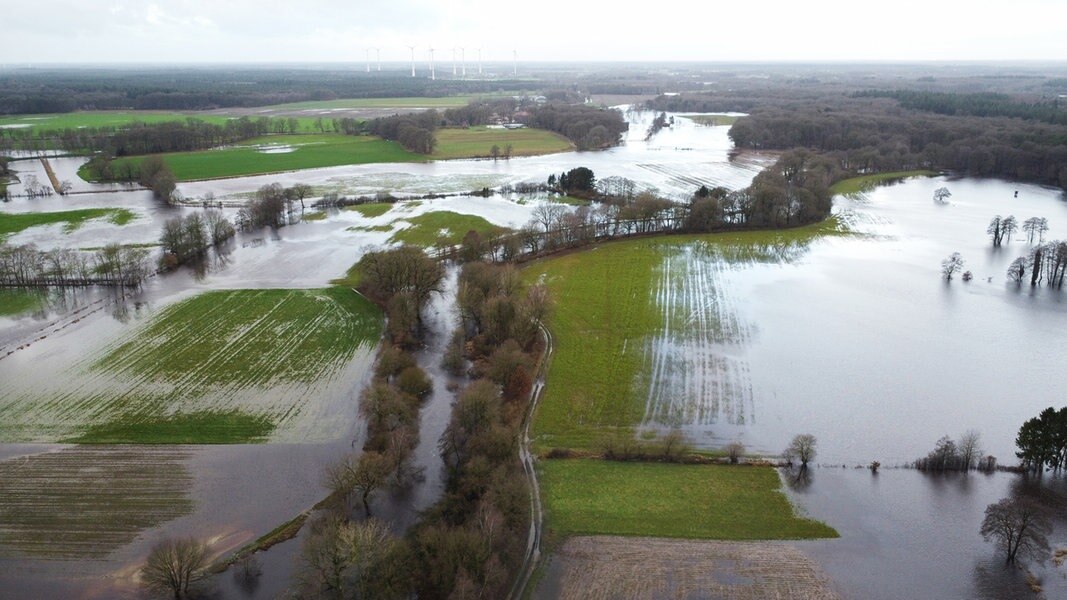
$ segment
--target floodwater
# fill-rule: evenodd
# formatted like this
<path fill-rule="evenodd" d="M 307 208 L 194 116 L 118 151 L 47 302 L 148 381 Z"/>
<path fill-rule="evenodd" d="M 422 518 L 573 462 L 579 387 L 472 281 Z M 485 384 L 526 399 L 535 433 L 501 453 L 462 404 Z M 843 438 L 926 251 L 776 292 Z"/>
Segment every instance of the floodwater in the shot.
<path fill-rule="evenodd" d="M 671 393 L 650 392 L 649 424 L 673 422 L 667 416 L 677 415 L 698 443 L 716 447 L 737 439 L 756 452 L 778 454 L 797 433 L 813 433 L 818 439 L 818 462 L 834 464 L 903 464 L 926 454 L 943 434 L 957 438 L 969 428 L 981 433 L 984 450 L 1004 463 L 1014 463 L 1014 437 L 1021 423 L 1049 405 L 1062 405 L 1062 389 L 1054 375 L 1067 360 L 1067 304 L 1061 291 L 1006 282 L 1007 265 L 1030 249 L 1023 235 L 994 250 L 984 229 L 993 215 L 1045 216 L 1051 225 L 1047 240 L 1067 235 L 1067 204 L 1061 191 L 994 180 L 951 180 L 940 177 L 914 180 L 877 189 L 858 199 L 837 198 L 834 211 L 862 235 L 823 237 L 802 245 L 729 255 L 728 251 L 698 252 L 666 257 L 663 271 L 683 269 L 683 286 L 665 275 L 657 302 L 693 321 L 666 318 L 669 343 L 653 344 L 652 368 L 666 369 L 658 386 Z M 945 282 L 940 275 L 940 261 L 958 250 L 975 279 Z M 954 194 L 948 206 L 933 204 L 933 189 L 947 185 Z M 680 398 L 691 399 L 679 407 L 663 406 Z"/>
<path fill-rule="evenodd" d="M 908 469 L 884 469 L 874 476 L 866 469 L 812 468 L 810 479 L 788 493 L 806 514 L 833 525 L 842 537 L 835 539 L 792 543 L 816 560 L 834 581 L 842 598 L 874 600 L 917 599 L 959 599 L 1008 600 L 1022 598 L 1067 598 L 1067 566 L 1028 562 L 1024 570 L 1008 566 L 992 544 L 984 541 L 979 533 L 985 507 L 1006 497 L 1029 497 L 1053 509 L 1050 546 L 1067 548 L 1067 479 L 1047 475 L 1041 480 L 1008 473 L 928 475 Z M 1043 595 L 1034 594 L 1027 584 L 1027 571 L 1042 584 Z"/>

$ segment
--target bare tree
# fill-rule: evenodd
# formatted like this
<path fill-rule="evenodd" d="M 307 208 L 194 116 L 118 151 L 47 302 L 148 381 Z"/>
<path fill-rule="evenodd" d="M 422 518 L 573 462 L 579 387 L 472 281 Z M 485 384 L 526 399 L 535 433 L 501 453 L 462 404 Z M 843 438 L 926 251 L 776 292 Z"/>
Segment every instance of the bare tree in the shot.
<path fill-rule="evenodd" d="M 964 265 L 964 261 L 958 252 L 954 252 L 949 257 L 942 261 L 941 273 L 947 281 L 951 281 L 953 275 L 961 270 Z"/>
<path fill-rule="evenodd" d="M 192 538 L 166 539 L 155 545 L 149 553 L 146 564 L 142 570 L 142 579 L 148 587 L 156 591 L 173 593 L 174 600 L 179 600 L 189 597 L 191 587 L 205 576 L 205 569 L 208 564 L 208 553 L 206 544 Z"/>
<path fill-rule="evenodd" d="M 952 196 L 951 192 L 949 191 L 947 187 L 940 187 L 935 190 L 933 196 L 935 202 L 942 204 L 946 203 L 948 198 Z"/>
<path fill-rule="evenodd" d="M 1002 237 L 1006 242 L 1010 243 L 1012 235 L 1018 231 L 1018 224 L 1014 215 L 1010 215 L 1004 218 L 1001 224 Z"/>
<path fill-rule="evenodd" d="M 1021 283 L 1025 277 L 1028 261 L 1027 257 L 1019 257 L 1014 260 L 1009 267 L 1007 274 L 1010 281 L 1017 283 Z"/>
<path fill-rule="evenodd" d="M 682 431 L 678 429 L 673 429 L 665 435 L 662 440 L 662 449 L 664 459 L 668 461 L 675 461 L 688 450 L 688 446 L 686 437 Z"/>
<path fill-rule="evenodd" d="M 395 549 L 398 542 L 383 522 L 373 519 L 362 522 L 351 522 L 335 516 L 329 516 L 312 524 L 312 529 L 302 548 L 302 557 L 305 567 L 301 574 L 303 597 L 328 598 L 366 598 L 379 597 L 378 590 L 380 579 L 388 576 L 389 569 L 382 568 L 384 562 Z"/>
<path fill-rule="evenodd" d="M 1028 557 L 1042 563 L 1049 553 L 1047 535 L 1051 530 L 1051 524 L 1041 508 L 1034 501 L 1018 498 L 1006 498 L 988 506 L 979 532 L 986 541 L 995 543 L 1005 554 L 1007 563 L 1014 563 L 1019 557 Z"/>
<path fill-rule="evenodd" d="M 810 434 L 800 434 L 795 436 L 785 451 L 785 456 L 791 460 L 795 459 L 801 461 L 801 469 L 806 468 L 808 463 L 816 457 L 816 438 Z"/>
<path fill-rule="evenodd" d="M 975 430 L 968 430 L 961 437 L 957 445 L 958 454 L 964 470 L 969 470 L 975 466 L 983 453 L 980 442 L 980 434 Z"/>
<path fill-rule="evenodd" d="M 533 221 L 541 225 L 544 229 L 546 233 L 556 228 L 562 217 L 567 211 L 565 207 L 561 205 L 547 202 L 543 202 L 534 208 L 532 215 Z"/>
<path fill-rule="evenodd" d="M 726 448 L 727 455 L 731 464 L 737 464 L 743 456 L 745 452 L 745 446 L 739 442 L 734 442 L 727 445 Z"/>

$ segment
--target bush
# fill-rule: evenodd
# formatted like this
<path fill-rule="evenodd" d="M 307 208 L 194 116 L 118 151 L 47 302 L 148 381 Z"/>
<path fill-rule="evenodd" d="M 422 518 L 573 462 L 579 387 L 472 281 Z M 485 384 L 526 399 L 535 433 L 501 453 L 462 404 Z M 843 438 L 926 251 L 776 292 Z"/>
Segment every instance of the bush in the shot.
<path fill-rule="evenodd" d="M 411 354 L 396 346 L 389 346 L 382 351 L 376 369 L 376 376 L 385 379 L 391 379 L 407 368 L 416 366 L 416 362 L 414 358 Z"/>
<path fill-rule="evenodd" d="M 433 388 L 431 380 L 422 369 L 417 366 L 412 366 L 404 369 L 397 377 L 396 385 L 401 391 L 421 399 L 424 398 L 431 393 Z"/>

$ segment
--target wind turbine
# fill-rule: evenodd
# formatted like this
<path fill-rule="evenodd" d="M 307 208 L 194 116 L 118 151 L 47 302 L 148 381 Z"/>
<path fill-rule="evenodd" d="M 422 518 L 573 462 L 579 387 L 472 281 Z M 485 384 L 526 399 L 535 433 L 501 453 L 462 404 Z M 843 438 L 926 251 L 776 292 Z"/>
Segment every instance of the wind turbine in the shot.
<path fill-rule="evenodd" d="M 483 49 L 479 48 L 477 49 L 478 53 L 478 73 L 480 77 L 482 74 L 482 50 Z"/>
<path fill-rule="evenodd" d="M 435 80 L 434 57 L 434 50 L 432 47 L 428 49 L 429 55 L 429 64 L 431 76 L 431 80 Z"/>
<path fill-rule="evenodd" d="M 455 77 L 457 74 L 457 61 L 456 63 L 457 57 L 457 53 L 456 55 L 457 48 L 453 46 L 452 50 L 453 58 L 453 76 Z"/>
<path fill-rule="evenodd" d="M 517 50 L 513 49 L 513 75 L 517 75 Z"/>
<path fill-rule="evenodd" d="M 369 54 L 370 50 L 368 47 L 365 51 L 366 59 L 366 72 L 370 72 L 371 71 Z"/>
<path fill-rule="evenodd" d="M 465 47 L 460 47 L 461 58 L 462 64 L 462 75 L 465 79 L 466 75 L 465 51 Z"/>
<path fill-rule="evenodd" d="M 414 52 L 415 46 L 408 46 L 411 52 L 411 77 L 415 77 L 415 56 Z"/>
<path fill-rule="evenodd" d="M 379 72 L 381 71 L 380 48 L 375 48 L 377 61 L 377 71 Z"/>

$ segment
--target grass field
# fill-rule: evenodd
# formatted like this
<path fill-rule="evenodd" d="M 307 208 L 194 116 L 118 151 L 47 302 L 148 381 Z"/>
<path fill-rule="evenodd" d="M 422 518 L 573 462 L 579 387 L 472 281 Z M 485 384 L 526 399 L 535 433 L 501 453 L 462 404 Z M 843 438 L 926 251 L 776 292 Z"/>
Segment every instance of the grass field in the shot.
<path fill-rule="evenodd" d="M 823 523 L 798 517 L 784 494 L 776 471 L 771 468 L 715 465 L 684 465 L 665 463 L 616 462 L 584 459 L 544 460 L 539 465 L 549 528 L 564 535 L 594 534 L 735 540 L 799 539 L 837 537 L 837 533 Z"/>
<path fill-rule="evenodd" d="M 363 216 L 368 218 L 372 218 L 380 216 L 392 209 L 395 205 L 392 203 L 374 203 L 355 205 L 345 207 L 345 209 L 357 212 Z"/>
<path fill-rule="evenodd" d="M 52 212 L 6 213 L 0 212 L 0 242 L 8 236 L 32 227 L 64 223 L 63 233 L 69 233 L 77 229 L 88 220 L 104 218 L 108 218 L 111 223 L 117 225 L 124 225 L 136 218 L 136 214 L 127 209 L 117 208 L 93 208 L 65 211 Z"/>
<path fill-rule="evenodd" d="M 647 420 L 667 424 L 707 421 L 711 410 L 725 418 L 744 400 L 744 382 L 730 358 L 714 352 L 719 345 L 742 343 L 748 334 L 746 324 L 736 316 L 736 303 L 718 283 L 719 270 L 754 263 L 786 263 L 802 255 L 811 239 L 839 232 L 835 220 L 798 229 L 691 236 L 672 236 L 616 242 L 534 263 L 523 270 L 528 281 L 545 280 L 556 302 L 548 324 L 555 338 L 555 352 L 547 374 L 547 382 L 534 424 L 536 446 L 591 448 L 605 432 L 629 430 Z M 708 393 L 700 393 L 687 404 L 693 386 L 683 385 L 696 379 L 715 382 Z M 704 370 L 688 372 L 684 368 L 694 365 Z"/>
<path fill-rule="evenodd" d="M 863 193 L 883 184 L 894 182 L 913 177 L 925 177 L 938 175 L 936 171 L 920 170 L 906 171 L 882 173 L 862 176 L 839 181 L 830 187 L 831 194 L 849 196 Z"/>
<path fill-rule="evenodd" d="M 239 117 L 213 114 L 184 113 L 161 111 L 85 111 L 59 114 L 44 114 L 0 116 L 0 128 L 17 129 L 31 129 L 35 136 L 44 131 L 86 128 L 115 127 L 129 124 L 134 122 L 155 123 L 181 121 L 192 118 L 212 124 L 221 125 Z M 298 117 L 300 131 L 313 132 L 315 118 L 305 117 Z M 326 123 L 328 128 L 333 123 Z M 252 120 L 258 117 L 250 116 Z"/>
<path fill-rule="evenodd" d="M 406 151 L 398 144 L 373 137 L 336 134 L 310 134 L 306 135 L 274 135 L 251 139 L 233 147 L 200 151 L 162 154 L 164 161 L 170 166 L 178 180 L 184 181 L 230 177 L 345 165 L 390 162 L 414 162 L 426 160 L 426 157 Z M 84 170 L 78 173 L 85 179 L 92 179 L 93 175 Z M 118 160 L 138 163 L 143 159 L 138 157 Z"/>
<path fill-rule="evenodd" d="M 333 288 L 318 290 L 243 290 L 206 292 L 166 308 L 109 346 L 86 357 L 84 361 L 37 381 L 0 383 L 0 440 L 148 443 L 229 443 L 274 440 L 332 439 L 353 416 L 346 409 L 354 378 L 359 378 L 368 366 L 381 329 L 380 311 L 365 298 L 348 289 Z"/>
<path fill-rule="evenodd" d="M 555 133 L 545 130 L 525 128 L 512 130 L 504 129 L 493 129 L 486 127 L 474 127 L 465 129 L 453 128 L 438 129 L 436 133 L 438 143 L 432 157 L 436 159 L 483 158 L 491 156 L 491 146 L 498 145 L 502 154 L 508 143 L 512 145 L 512 156 L 531 156 L 572 150 L 574 146 L 569 140 Z"/>
<path fill-rule="evenodd" d="M 12 289 L 0 289 L 0 317 L 5 316 L 12 316 L 35 310 L 43 304 L 44 297 L 41 292 L 34 290 Z"/>
<path fill-rule="evenodd" d="M 276 111 L 293 110 L 310 110 L 353 109 L 406 108 L 410 109 L 419 108 L 449 108 L 465 106 L 481 96 L 464 95 L 460 96 L 432 97 L 365 98 L 299 102 L 267 106 L 262 108 Z"/>
<path fill-rule="evenodd" d="M 444 240 L 447 245 L 458 245 L 469 231 L 473 230 L 484 236 L 493 233 L 503 232 L 507 229 L 494 225 L 482 217 L 457 213 L 449 211 L 436 211 L 412 217 L 405 217 L 398 220 L 411 223 L 411 227 L 399 230 L 390 238 L 390 242 L 410 244 L 425 247 L 431 247 Z"/>
<path fill-rule="evenodd" d="M 732 125 L 741 117 L 729 115 L 705 114 L 699 114 L 697 115 L 682 115 L 683 117 L 691 120 L 701 125 L 710 126 L 723 126 Z"/>

